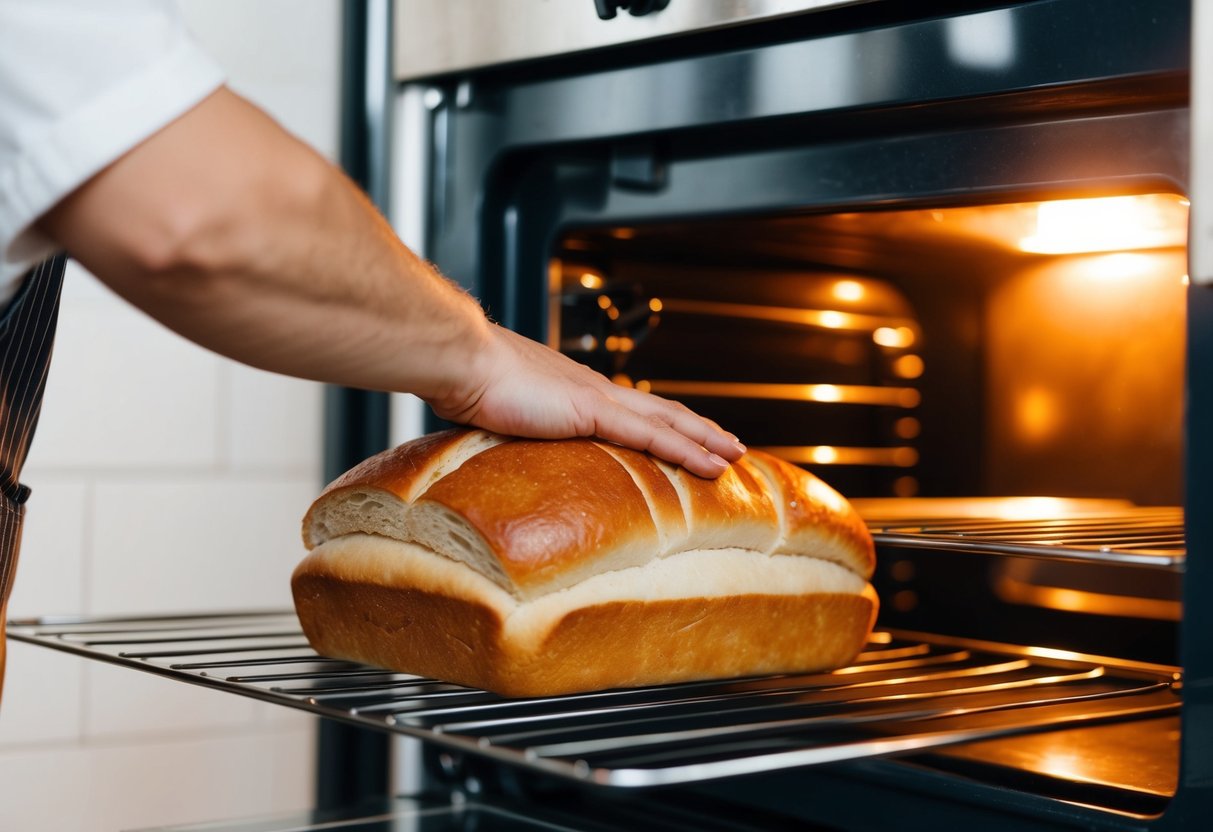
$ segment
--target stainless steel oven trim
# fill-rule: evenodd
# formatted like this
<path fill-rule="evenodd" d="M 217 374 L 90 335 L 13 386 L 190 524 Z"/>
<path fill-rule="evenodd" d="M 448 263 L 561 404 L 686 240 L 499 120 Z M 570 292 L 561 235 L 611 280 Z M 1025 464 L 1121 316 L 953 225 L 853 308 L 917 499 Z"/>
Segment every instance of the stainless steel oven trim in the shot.
<path fill-rule="evenodd" d="M 1192 180 L 1189 248 L 1190 278 L 1194 284 L 1208 286 L 1213 284 L 1213 163 L 1209 149 L 1213 147 L 1213 49 L 1208 48 L 1213 42 L 1213 10 L 1208 2 L 1193 0 L 1192 9 L 1191 138 L 1191 172 Z"/>
<path fill-rule="evenodd" d="M 403 81 L 550 56 L 570 54 L 627 43 L 635 43 L 844 6 L 869 3 L 874 0 L 675 0 L 665 10 L 640 17 L 620 15 L 609 21 L 599 20 L 592 0 L 395 0 L 394 72 L 396 80 Z"/>

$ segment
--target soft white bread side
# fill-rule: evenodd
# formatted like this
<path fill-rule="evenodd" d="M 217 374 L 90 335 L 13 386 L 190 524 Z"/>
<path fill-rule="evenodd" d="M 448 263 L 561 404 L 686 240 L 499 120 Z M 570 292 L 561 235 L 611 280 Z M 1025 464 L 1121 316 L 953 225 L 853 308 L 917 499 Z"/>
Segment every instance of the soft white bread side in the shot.
<path fill-rule="evenodd" d="M 305 632 L 318 651 L 513 694 L 547 694 L 594 688 L 752 673 L 818 670 L 847 662 L 861 648 L 875 618 L 876 598 L 867 582 L 874 567 L 873 544 L 861 520 L 844 499 L 811 474 L 768 455 L 752 452 L 715 480 L 704 480 L 638 452 L 588 440 L 530 441 L 464 430 L 434 434 L 367 460 L 330 485 L 304 518 L 304 543 L 312 550 L 292 579 L 296 605 Z"/>

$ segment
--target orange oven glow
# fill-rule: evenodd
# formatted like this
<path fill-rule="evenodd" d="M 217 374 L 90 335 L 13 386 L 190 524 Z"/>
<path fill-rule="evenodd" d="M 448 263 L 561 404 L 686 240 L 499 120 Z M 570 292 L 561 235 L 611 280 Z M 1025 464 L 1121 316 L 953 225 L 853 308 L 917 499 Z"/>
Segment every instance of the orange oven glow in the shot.
<path fill-rule="evenodd" d="M 1026 252 L 1048 254 L 1066 254 L 1160 248 L 1183 245 L 1186 239 L 1188 200 L 1167 194 L 1151 194 L 1042 202 L 1035 206 L 1035 229 L 1020 240 L 1019 247 Z"/>

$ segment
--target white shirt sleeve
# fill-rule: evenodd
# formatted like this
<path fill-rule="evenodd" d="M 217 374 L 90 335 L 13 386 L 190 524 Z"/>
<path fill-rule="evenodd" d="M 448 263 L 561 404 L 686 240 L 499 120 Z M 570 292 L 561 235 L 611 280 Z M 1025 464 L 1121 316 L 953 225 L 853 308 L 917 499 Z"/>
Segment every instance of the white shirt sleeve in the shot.
<path fill-rule="evenodd" d="M 0 304 L 14 293 L 18 276 L 55 250 L 55 245 L 31 226 L 55 204 L 119 157 L 200 102 L 224 82 L 223 72 L 193 41 L 173 3 L 165 0 L 0 0 Z"/>

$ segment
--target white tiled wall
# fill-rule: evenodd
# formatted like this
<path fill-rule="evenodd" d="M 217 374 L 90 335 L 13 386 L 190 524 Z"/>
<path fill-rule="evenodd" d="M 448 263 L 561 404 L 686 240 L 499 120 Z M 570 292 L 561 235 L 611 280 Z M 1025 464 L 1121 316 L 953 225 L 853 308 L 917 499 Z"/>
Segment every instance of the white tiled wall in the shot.
<path fill-rule="evenodd" d="M 33 489 L 11 615 L 145 613 L 290 607 L 288 575 L 302 553 L 298 538 L 299 519 L 321 484 L 321 387 L 247 368 L 215 356 L 174 335 L 119 300 L 78 266 L 69 267 L 60 327 L 44 410 L 24 479 Z M 109 830 L 258 815 L 311 805 L 314 722 L 284 709 L 12 642 L 0 723 L 0 830 Z M 187 0 L 182 4 L 193 31 L 229 73 L 229 83 L 330 158 L 336 157 L 340 24 L 338 0 Z"/>

